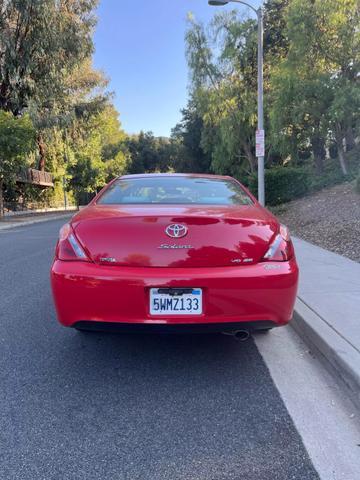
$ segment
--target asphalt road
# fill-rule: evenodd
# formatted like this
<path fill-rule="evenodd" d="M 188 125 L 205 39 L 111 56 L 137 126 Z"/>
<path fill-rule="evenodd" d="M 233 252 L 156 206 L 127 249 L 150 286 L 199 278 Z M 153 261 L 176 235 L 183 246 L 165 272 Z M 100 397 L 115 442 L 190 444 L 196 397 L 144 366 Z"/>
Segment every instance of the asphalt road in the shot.
<path fill-rule="evenodd" d="M 86 335 L 57 325 L 51 298 L 48 273 L 58 230 L 63 221 L 52 221 L 0 232 L 0 478 L 8 480 L 96 479 L 111 480 L 312 480 L 319 479 L 302 442 L 253 340 L 242 344 L 227 336 L 127 336 L 91 333 Z"/>

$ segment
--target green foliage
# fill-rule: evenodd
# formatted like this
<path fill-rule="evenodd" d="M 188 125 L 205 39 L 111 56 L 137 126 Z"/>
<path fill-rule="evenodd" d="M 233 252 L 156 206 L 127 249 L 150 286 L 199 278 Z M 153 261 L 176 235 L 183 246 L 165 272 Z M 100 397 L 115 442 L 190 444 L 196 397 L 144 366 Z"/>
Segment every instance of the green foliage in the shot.
<path fill-rule="evenodd" d="M 77 201 L 80 197 L 82 192 L 94 192 L 99 188 L 103 186 L 105 182 L 105 166 L 100 155 L 102 151 L 101 136 L 98 130 L 93 127 L 79 140 L 73 146 L 73 159 L 67 166 L 67 173 L 69 177 L 68 185 L 75 194 Z"/>
<path fill-rule="evenodd" d="M 14 117 L 12 113 L 6 112 L 0 110 L 0 179 L 5 180 L 9 183 L 14 180 L 15 175 L 18 173 L 20 168 L 26 165 L 26 156 L 35 145 L 35 132 L 31 121 L 28 115 L 18 118 Z"/>
<path fill-rule="evenodd" d="M 105 163 L 105 177 L 106 183 L 113 179 L 126 173 L 130 162 L 130 160 L 128 152 L 124 153 L 123 151 L 119 151 L 114 158 L 110 160 Z"/>
<path fill-rule="evenodd" d="M 12 113 L 0 110 L 0 218 L 3 213 L 3 202 L 4 184 L 6 181 L 6 186 L 10 199 L 14 199 L 15 191 L 14 187 L 16 176 L 20 169 L 26 165 L 26 156 L 34 146 L 35 140 L 35 132 L 30 118 L 26 115 L 20 118 L 14 117 Z"/>
<path fill-rule="evenodd" d="M 129 137 L 126 143 L 131 159 L 128 168 L 128 172 L 132 174 L 146 172 L 165 172 L 171 170 L 171 161 L 173 150 L 173 146 L 168 139 L 160 137 L 158 138 L 154 136 L 152 132 L 140 132 L 140 134 Z"/>
<path fill-rule="evenodd" d="M 254 135 L 256 127 L 256 71 L 257 67 L 256 46 L 256 22 L 252 20 L 240 21 L 236 11 L 223 14 L 216 14 L 207 31 L 202 25 L 191 20 L 186 38 L 187 46 L 187 56 L 192 78 L 192 96 L 193 106 L 197 111 L 196 115 L 201 118 L 202 130 L 199 136 L 200 142 L 198 146 L 206 156 L 211 158 L 211 169 L 216 172 L 234 174 L 242 172 L 254 172 L 256 163 L 254 153 Z"/>
<path fill-rule="evenodd" d="M 267 0 L 264 5 L 264 44 L 265 64 L 265 68 L 271 68 L 288 54 L 289 46 L 289 40 L 286 34 L 286 25 L 287 27 L 286 14 L 290 1 L 291 0 Z"/>
<path fill-rule="evenodd" d="M 55 100 L 65 96 L 65 80 L 69 72 L 89 57 L 93 49 L 92 35 L 95 19 L 93 12 L 97 4 L 97 0 L 77 0 L 57 1 L 51 0 L 27 1 L 9 0 L 1 3 L 0 46 L 0 108 L 17 114 L 27 107 L 30 101 L 35 101 L 40 108 L 50 109 Z"/>
<path fill-rule="evenodd" d="M 360 96 L 357 75 L 359 67 L 359 57 L 360 45 L 358 4 L 356 0 L 317 0 L 311 1 L 291 0 L 286 17 L 286 29 L 289 42 L 289 50 L 286 57 L 275 70 L 271 80 L 272 104 L 270 110 L 273 143 L 278 147 L 284 156 L 288 155 L 296 161 L 298 157 L 297 152 L 310 143 L 318 174 L 323 174 L 325 155 L 325 145 L 332 140 L 336 140 L 342 174 L 347 175 L 347 167 L 344 160 L 343 141 L 347 131 L 356 129 L 360 107 Z"/>
<path fill-rule="evenodd" d="M 103 110 L 87 119 L 79 120 L 63 144 L 62 154 L 64 171 L 62 175 L 66 174 L 68 189 L 74 192 L 77 203 L 87 203 L 90 194 L 94 193 L 104 186 L 106 182 L 126 172 L 131 161 L 127 143 L 127 138 L 122 129 L 118 118 L 118 114 L 112 105 L 107 105 Z"/>
<path fill-rule="evenodd" d="M 267 200 L 267 205 L 276 205 L 287 202 L 305 195 L 310 189 L 310 173 L 308 169 L 303 167 L 273 167 L 273 168 L 265 170 L 265 184 Z M 257 196 L 257 175 L 252 175 L 249 180 L 249 187 L 253 194 Z"/>
<path fill-rule="evenodd" d="M 125 157 L 126 155 L 124 148 L 127 136 L 122 129 L 119 119 L 119 115 L 115 108 L 109 103 L 104 109 L 104 110 L 97 115 L 94 120 L 95 125 L 100 135 L 100 139 L 102 146 L 102 157 L 104 161 L 113 160 L 119 153 L 123 153 Z"/>
<path fill-rule="evenodd" d="M 305 162 L 312 178 L 310 188 L 317 188 L 347 179 L 352 175 L 348 155 L 359 135 L 360 92 L 358 78 L 360 55 L 359 9 L 357 0 L 267 0 L 264 5 L 264 62 L 265 118 L 267 145 L 266 167 L 301 167 Z M 253 175 L 256 169 L 256 159 L 254 155 L 254 133 L 257 121 L 256 114 L 256 26 L 255 21 L 240 17 L 234 12 L 217 14 L 207 27 L 191 19 L 186 38 L 187 55 L 191 81 L 192 115 L 200 119 L 193 127 L 191 134 L 198 148 L 193 157 L 186 148 L 179 148 L 179 155 L 189 154 L 189 163 L 199 170 L 203 152 L 211 158 L 210 170 L 215 173 L 230 174 L 246 180 L 247 175 Z M 335 145 L 338 167 L 332 161 Z M 184 134 L 176 137 L 184 147 Z M 329 148 L 332 154 L 330 159 L 327 152 Z"/>
<path fill-rule="evenodd" d="M 171 137 L 173 149 L 171 157 L 173 169 L 178 172 L 182 172 L 205 173 L 211 171 L 211 155 L 206 153 L 202 146 L 202 141 L 203 131 L 205 127 L 203 119 L 197 110 L 194 101 L 190 101 L 187 108 L 182 110 L 182 120 L 173 128 Z"/>
<path fill-rule="evenodd" d="M 309 193 L 344 182 L 344 177 L 342 170 L 338 162 L 334 160 L 330 160 L 325 163 L 323 172 L 321 176 L 315 174 L 313 164 L 308 161 L 302 167 L 280 166 L 265 170 L 265 181 L 267 204 L 272 205 L 278 205 L 303 196 Z M 348 174 L 345 179 L 347 181 L 354 179 L 359 183 L 359 157 L 360 151 L 358 147 L 346 154 L 346 159 L 348 166 Z M 257 195 L 257 175 L 253 175 L 240 181 L 246 184 L 255 195 Z"/>
<path fill-rule="evenodd" d="M 93 32 L 96 21 L 95 12 L 98 0 L 70 0 L 58 2 L 51 0 L 29 1 L 8 0 L 1 5 L 0 40 L 0 108 L 19 116 L 25 109 L 28 113 L 24 118 L 32 122 L 36 130 L 32 129 L 32 143 L 30 149 L 22 149 L 19 154 L 6 154 L 6 193 L 13 198 L 20 195 L 40 201 L 57 202 L 63 194 L 63 181 L 69 190 L 73 190 L 78 198 L 84 193 L 93 192 L 102 186 L 106 180 L 125 171 L 129 162 L 129 154 L 125 143 L 126 136 L 121 127 L 116 110 L 111 104 L 111 96 L 106 92 L 107 80 L 101 72 L 94 70 L 91 58 L 93 50 Z M 42 191 L 21 188 L 11 189 L 9 171 L 15 176 L 21 166 L 27 162 L 36 168 L 45 169 L 53 174 L 55 188 Z M 14 143 L 20 147 L 23 143 L 14 136 L 5 136 L 4 143 L 11 152 L 15 152 Z"/>
<path fill-rule="evenodd" d="M 345 177 L 338 162 L 336 161 L 328 161 L 324 166 L 323 170 L 322 175 L 317 175 L 311 172 L 311 182 L 310 187 L 311 191 L 315 191 L 338 184 L 351 179 L 355 178 L 355 172 L 350 167 L 348 173 Z"/>

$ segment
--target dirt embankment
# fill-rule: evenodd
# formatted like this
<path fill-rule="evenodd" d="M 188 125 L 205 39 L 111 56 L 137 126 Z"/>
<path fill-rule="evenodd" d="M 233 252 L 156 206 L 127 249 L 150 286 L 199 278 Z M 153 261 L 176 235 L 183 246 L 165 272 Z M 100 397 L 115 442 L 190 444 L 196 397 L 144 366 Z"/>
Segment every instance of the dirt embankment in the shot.
<path fill-rule="evenodd" d="M 296 200 L 272 209 L 279 219 L 290 228 L 292 234 L 312 243 L 334 252 L 345 256 L 360 263 L 360 195 L 355 192 L 352 183 L 344 183 L 321 191 L 301 199 Z"/>

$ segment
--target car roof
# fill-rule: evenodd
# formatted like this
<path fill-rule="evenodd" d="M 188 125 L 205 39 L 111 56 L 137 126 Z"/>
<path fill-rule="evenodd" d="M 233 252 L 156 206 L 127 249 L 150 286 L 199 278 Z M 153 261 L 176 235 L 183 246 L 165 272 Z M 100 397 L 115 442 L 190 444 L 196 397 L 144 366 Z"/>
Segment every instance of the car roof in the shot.
<path fill-rule="evenodd" d="M 158 177 L 158 178 L 181 177 L 196 178 L 219 179 L 226 179 L 228 180 L 233 178 L 229 176 L 214 175 L 212 174 L 202 174 L 180 173 L 141 173 L 143 174 L 138 174 L 124 175 L 117 178 L 121 179 L 125 179 L 130 178 L 130 179 L 145 178 L 154 178 Z"/>

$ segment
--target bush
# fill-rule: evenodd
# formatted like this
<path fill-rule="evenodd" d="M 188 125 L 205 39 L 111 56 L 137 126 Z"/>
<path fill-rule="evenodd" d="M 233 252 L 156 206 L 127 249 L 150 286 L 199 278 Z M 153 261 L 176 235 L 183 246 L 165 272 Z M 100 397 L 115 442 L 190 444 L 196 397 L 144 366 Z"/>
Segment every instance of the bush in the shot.
<path fill-rule="evenodd" d="M 316 191 L 342 183 L 346 181 L 351 181 L 356 177 L 357 169 L 358 168 L 355 161 L 348 155 L 347 157 L 348 175 L 345 176 L 342 172 L 339 162 L 331 159 L 325 162 L 324 169 L 323 173 L 320 175 L 316 174 L 311 167 L 311 191 Z"/>
<path fill-rule="evenodd" d="M 266 201 L 266 205 L 277 205 L 304 196 L 309 192 L 311 184 L 311 176 L 309 170 L 304 167 L 287 167 L 281 166 L 265 170 L 265 179 Z M 251 192 L 257 197 L 257 175 L 252 175 L 249 179 L 248 185 Z"/>
<path fill-rule="evenodd" d="M 341 183 L 351 181 L 355 179 L 355 190 L 360 193 L 360 174 L 359 170 L 360 162 L 360 147 L 358 146 L 346 154 L 346 161 L 348 169 L 348 175 L 343 174 L 338 160 L 328 159 L 324 162 L 324 172 L 320 175 L 315 172 L 313 161 L 310 159 L 301 166 L 275 166 L 265 170 L 266 204 L 270 206 L 278 205 L 320 190 Z M 255 196 L 257 196 L 257 175 L 254 174 L 241 179 L 241 182 L 250 189 Z"/>

